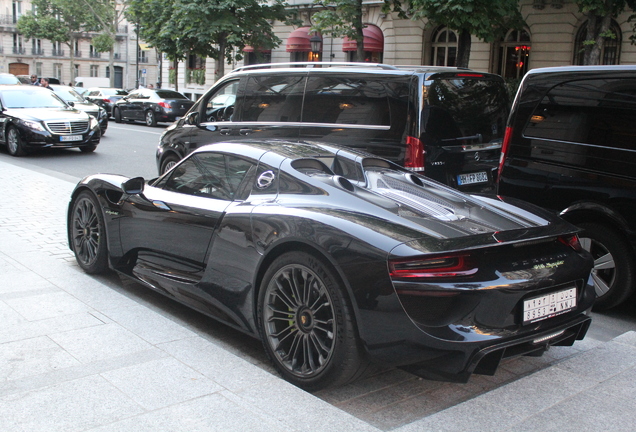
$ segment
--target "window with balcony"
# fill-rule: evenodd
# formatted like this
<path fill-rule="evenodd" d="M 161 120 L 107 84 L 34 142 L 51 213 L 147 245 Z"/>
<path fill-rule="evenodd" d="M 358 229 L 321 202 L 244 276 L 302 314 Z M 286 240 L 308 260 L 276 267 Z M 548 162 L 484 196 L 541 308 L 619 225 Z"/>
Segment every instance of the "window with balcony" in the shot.
<path fill-rule="evenodd" d="M 13 54 L 17 54 L 21 55 L 25 54 L 25 50 L 23 46 L 23 40 L 22 36 L 14 32 L 13 37 Z"/>
<path fill-rule="evenodd" d="M 17 22 L 19 18 L 22 14 L 22 1 L 18 1 L 14 0 L 12 3 L 12 20 L 14 24 L 17 23 Z"/>
<path fill-rule="evenodd" d="M 90 58 L 99 58 L 101 57 L 101 53 L 99 53 L 93 45 L 90 45 L 89 48 L 89 52 Z"/>
<path fill-rule="evenodd" d="M 42 44 L 41 39 L 34 39 L 36 38 L 32 39 L 32 55 L 41 56 L 44 54 L 42 48 Z"/>
<path fill-rule="evenodd" d="M 60 42 L 52 42 L 52 56 L 57 56 L 59 57 L 64 56 L 64 52 L 63 50 Z"/>

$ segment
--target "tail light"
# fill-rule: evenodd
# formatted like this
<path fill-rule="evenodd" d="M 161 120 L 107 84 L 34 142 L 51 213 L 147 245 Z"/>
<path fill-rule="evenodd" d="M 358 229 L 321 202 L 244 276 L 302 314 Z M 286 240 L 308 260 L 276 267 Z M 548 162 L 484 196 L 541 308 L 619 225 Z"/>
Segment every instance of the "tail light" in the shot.
<path fill-rule="evenodd" d="M 111 100 L 107 98 L 105 98 L 104 97 L 103 102 L 107 103 L 111 103 Z"/>
<path fill-rule="evenodd" d="M 158 102 L 158 105 L 163 108 L 168 109 L 172 108 L 168 102 L 160 101 L 162 102 Z"/>
<path fill-rule="evenodd" d="M 575 235 L 566 236 L 562 236 L 558 238 L 559 241 L 564 244 L 570 247 L 577 252 L 581 252 L 583 249 L 579 239 L 578 235 L 574 234 Z"/>
<path fill-rule="evenodd" d="M 464 254 L 458 254 L 456 255 L 450 255 L 421 258 L 399 259 L 389 260 L 389 269 L 390 277 L 395 279 L 414 278 L 447 278 L 471 275 L 476 273 L 478 269 L 470 255 Z"/>
<path fill-rule="evenodd" d="M 502 171 L 505 160 L 510 144 L 511 138 L 512 140 L 513 128 L 509 126 L 506 128 L 502 145 L 499 164 L 498 171 L 498 181 L 501 177 Z"/>
<path fill-rule="evenodd" d="M 413 170 L 414 171 L 424 171 L 424 163 L 425 159 L 424 146 L 421 140 L 417 138 L 410 136 L 406 136 L 406 150 L 404 164 L 405 167 Z"/>

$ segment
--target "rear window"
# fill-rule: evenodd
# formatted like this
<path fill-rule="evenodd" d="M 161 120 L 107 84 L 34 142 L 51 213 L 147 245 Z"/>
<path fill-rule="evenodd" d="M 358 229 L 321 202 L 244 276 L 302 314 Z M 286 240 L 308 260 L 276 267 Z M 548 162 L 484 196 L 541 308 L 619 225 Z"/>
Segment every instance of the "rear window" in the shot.
<path fill-rule="evenodd" d="M 507 90 L 502 80 L 477 77 L 469 77 L 453 76 L 434 79 L 426 84 L 426 103 L 423 113 L 422 123 L 429 143 L 448 144 L 477 143 L 490 143 L 502 140 L 509 109 Z"/>
<path fill-rule="evenodd" d="M 636 80 L 628 79 L 621 80 L 613 79 L 590 79 L 573 81 L 561 84 L 551 89 L 535 109 L 524 129 L 524 135 L 528 137 L 604 146 L 608 145 L 615 148 L 636 149 Z"/>
<path fill-rule="evenodd" d="M 159 98 L 168 99 L 186 99 L 188 98 L 178 92 L 169 90 L 159 90 L 155 92 Z"/>
<path fill-rule="evenodd" d="M 315 76 L 308 79 L 303 110 L 303 122 L 314 123 L 345 124 L 385 126 L 390 126 L 390 113 L 387 92 L 383 82 L 379 80 L 344 77 Z"/>

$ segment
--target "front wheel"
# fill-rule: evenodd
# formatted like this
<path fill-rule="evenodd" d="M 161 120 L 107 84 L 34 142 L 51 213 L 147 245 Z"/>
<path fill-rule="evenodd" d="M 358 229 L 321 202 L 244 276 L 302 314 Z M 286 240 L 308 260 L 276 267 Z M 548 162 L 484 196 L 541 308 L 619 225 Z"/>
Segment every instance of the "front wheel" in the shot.
<path fill-rule="evenodd" d="M 630 248 L 618 232 L 603 224 L 585 222 L 577 225 L 584 231 L 579 235 L 582 247 L 593 255 L 594 261 L 592 276 L 597 297 L 594 308 L 596 310 L 605 310 L 618 305 L 630 296 L 634 289 L 635 278 L 634 271 L 634 264 Z"/>
<path fill-rule="evenodd" d="M 180 159 L 175 155 L 174 154 L 170 154 L 162 161 L 161 166 L 161 170 L 160 175 L 164 174 L 171 169 L 178 163 Z"/>
<path fill-rule="evenodd" d="M 91 192 L 82 191 L 75 200 L 72 207 L 70 224 L 71 246 L 77 261 L 81 268 L 89 274 L 102 273 L 108 269 L 108 257 L 107 242 L 104 219 L 96 197 Z"/>
<path fill-rule="evenodd" d="M 312 255 L 302 252 L 291 252 L 280 256 L 274 261 L 265 274 L 259 295 L 258 320 L 260 334 L 268 356 L 280 374 L 288 381 L 308 391 L 315 391 L 328 386 L 342 385 L 358 377 L 366 367 L 367 362 L 363 355 L 356 329 L 354 316 L 343 286 L 336 275 L 323 262 Z"/>
<path fill-rule="evenodd" d="M 152 127 L 156 126 L 157 124 L 156 118 L 153 111 L 149 110 L 147 112 L 146 110 L 145 121 L 147 126 Z"/>
<path fill-rule="evenodd" d="M 26 150 L 25 150 L 23 141 L 18 131 L 15 127 L 9 127 L 7 132 L 6 141 L 9 154 L 13 156 L 23 156 L 27 154 Z"/>

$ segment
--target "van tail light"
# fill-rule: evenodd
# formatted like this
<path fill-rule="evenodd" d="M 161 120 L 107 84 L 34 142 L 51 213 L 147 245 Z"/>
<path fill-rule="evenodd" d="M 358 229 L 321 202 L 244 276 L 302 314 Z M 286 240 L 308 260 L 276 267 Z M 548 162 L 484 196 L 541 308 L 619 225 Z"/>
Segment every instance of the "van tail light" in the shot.
<path fill-rule="evenodd" d="M 107 98 L 105 98 L 104 97 L 103 102 L 107 103 L 111 103 L 111 100 Z"/>
<path fill-rule="evenodd" d="M 163 101 L 159 102 L 156 104 L 163 108 L 168 109 L 172 108 L 171 107 L 169 103 Z"/>
<path fill-rule="evenodd" d="M 392 279 L 431 278 L 448 278 L 466 276 L 475 274 L 478 270 L 471 256 L 466 254 L 455 254 L 433 257 L 424 257 L 404 259 L 395 259 L 389 260 L 389 274 Z"/>
<path fill-rule="evenodd" d="M 559 241 L 564 244 L 570 247 L 577 252 L 582 252 L 583 248 L 580 242 L 578 235 L 574 234 L 575 235 L 566 236 L 562 236 L 558 238 Z"/>
<path fill-rule="evenodd" d="M 499 164 L 498 171 L 498 176 L 497 182 L 501 177 L 503 166 L 509 149 L 511 138 L 512 140 L 513 128 L 510 126 L 506 127 L 506 128 L 502 145 Z"/>
<path fill-rule="evenodd" d="M 425 159 L 424 146 L 421 140 L 417 138 L 410 136 L 406 136 L 406 151 L 405 155 L 404 166 L 414 171 L 424 171 L 424 165 Z"/>

